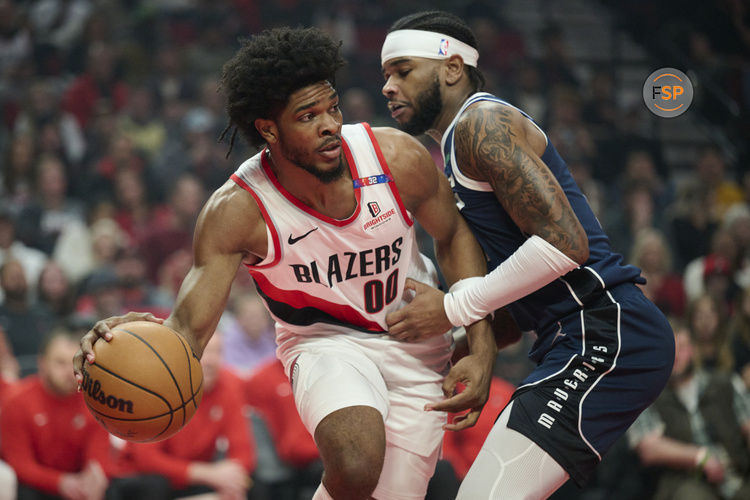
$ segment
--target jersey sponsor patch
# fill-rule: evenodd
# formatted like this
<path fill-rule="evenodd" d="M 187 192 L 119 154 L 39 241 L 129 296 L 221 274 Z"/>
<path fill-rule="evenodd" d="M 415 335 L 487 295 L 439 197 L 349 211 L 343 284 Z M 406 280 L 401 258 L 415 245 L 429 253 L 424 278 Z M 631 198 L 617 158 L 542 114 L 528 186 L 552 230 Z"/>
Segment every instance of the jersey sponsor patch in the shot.
<path fill-rule="evenodd" d="M 372 217 L 376 217 L 381 211 L 381 210 L 377 201 L 371 201 L 373 202 L 368 202 L 367 205 L 369 211 Z"/>
<path fill-rule="evenodd" d="M 396 214 L 396 209 L 391 209 L 381 214 L 380 208 L 377 206 L 378 212 L 375 214 L 373 214 L 373 218 L 365 222 L 363 226 L 363 230 L 370 230 L 375 228 L 387 222 L 390 218 Z M 368 203 L 368 207 L 372 214 L 372 209 Z"/>

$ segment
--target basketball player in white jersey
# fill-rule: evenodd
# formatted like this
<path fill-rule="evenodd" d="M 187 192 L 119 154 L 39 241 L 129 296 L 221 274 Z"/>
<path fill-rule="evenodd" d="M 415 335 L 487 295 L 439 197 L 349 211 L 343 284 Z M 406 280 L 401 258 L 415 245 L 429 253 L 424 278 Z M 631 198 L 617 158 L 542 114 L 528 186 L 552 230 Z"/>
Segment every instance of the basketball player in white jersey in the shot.
<path fill-rule="evenodd" d="M 427 150 L 409 135 L 393 129 L 372 129 L 366 124 L 342 126 L 338 95 L 331 82 L 342 63 L 338 45 L 320 30 L 278 28 L 253 36 L 224 67 L 222 80 L 230 121 L 252 145 L 266 147 L 241 165 L 229 181 L 212 195 L 198 218 L 194 243 L 194 264 L 181 287 L 174 309 L 164 324 L 182 333 L 200 356 L 224 309 L 238 266 L 246 265 L 276 323 L 278 355 L 291 379 L 298 411 L 319 447 L 325 471 L 315 499 L 422 499 L 435 466 L 444 429 L 458 429 L 474 424 L 488 392 L 490 370 L 496 354 L 494 339 L 485 320 L 466 329 L 471 353 L 454 367 L 452 378 L 444 381 L 453 342 L 449 333 L 418 342 L 404 342 L 388 336 L 385 315 L 405 305 L 404 283 L 407 277 L 437 285 L 435 268 L 417 250 L 413 224 L 415 219 L 434 237 L 439 264 L 448 282 L 485 274 L 484 256 L 455 207 L 449 183 L 438 172 Z M 111 338 L 110 327 L 133 318 L 160 321 L 150 316 L 132 313 L 99 322 L 84 338 L 74 363 L 79 377 L 84 357 L 93 361 L 92 343 L 100 337 Z M 467 385 L 467 390 L 449 400 L 453 406 L 472 410 L 465 418 L 448 425 L 443 411 L 428 411 L 443 401 L 443 387 L 449 396 L 459 380 Z"/>

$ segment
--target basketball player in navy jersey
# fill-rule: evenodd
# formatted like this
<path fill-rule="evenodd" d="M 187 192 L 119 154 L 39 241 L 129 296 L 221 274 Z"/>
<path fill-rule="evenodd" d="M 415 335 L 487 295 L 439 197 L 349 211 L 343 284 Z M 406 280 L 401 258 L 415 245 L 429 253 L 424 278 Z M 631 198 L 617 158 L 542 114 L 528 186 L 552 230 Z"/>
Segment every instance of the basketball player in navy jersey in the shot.
<path fill-rule="evenodd" d="M 452 399 L 471 411 L 465 419 L 447 425 L 444 412 L 425 411 L 443 400 L 443 381 L 451 354 L 452 338 L 448 332 L 417 342 L 404 342 L 387 335 L 386 315 L 405 305 L 404 286 L 407 276 L 437 284 L 435 266 L 418 252 L 413 222 L 416 218 L 435 240 L 439 264 L 449 283 L 487 272 L 482 251 L 455 207 L 448 180 L 438 173 L 428 151 L 413 137 L 395 129 L 371 128 L 366 124 L 342 125 L 339 98 L 332 82 L 342 62 L 338 45 L 320 30 L 279 28 L 252 36 L 224 67 L 222 80 L 230 122 L 251 144 L 264 149 L 243 163 L 229 180 L 212 195 L 198 218 L 194 243 L 194 262 L 180 289 L 174 309 L 164 324 L 183 334 L 200 355 L 218 323 L 239 265 L 245 264 L 276 323 L 277 353 L 290 377 L 297 409 L 319 448 L 325 471 L 314 499 L 365 499 L 414 500 L 423 498 L 438 457 L 444 428 L 455 429 L 474 424 L 487 395 L 496 348 L 486 320 L 467 330 L 471 354 L 454 366 L 452 380 L 461 379 L 468 387 L 468 395 Z M 111 338 L 110 328 L 126 320 L 156 318 L 132 313 L 100 321 L 84 338 L 74 361 L 78 378 L 84 358 L 93 361 L 92 342 Z"/>
<path fill-rule="evenodd" d="M 545 499 L 570 477 L 579 485 L 584 484 L 603 455 L 642 411 L 656 398 L 668 380 L 674 358 L 674 344 L 670 326 L 659 310 L 643 296 L 637 285 L 644 282 L 639 269 L 622 263 L 622 257 L 611 250 L 608 240 L 564 162 L 541 129 L 524 112 L 488 93 L 480 92 L 484 82 L 479 70 L 476 38 L 462 20 L 445 12 L 429 11 L 403 17 L 392 25 L 382 47 L 383 89 L 391 114 L 404 130 L 412 134 L 426 133 L 440 144 L 457 205 L 485 251 L 490 274 L 457 282 L 447 294 L 420 283 L 408 282 L 418 294 L 411 304 L 387 317 L 391 334 L 398 338 L 424 338 L 453 326 L 467 325 L 505 306 L 522 331 L 536 331 L 537 339 L 529 356 L 538 363 L 500 416 L 461 487 L 458 499 Z M 437 408 L 450 410 L 450 402 Z"/>

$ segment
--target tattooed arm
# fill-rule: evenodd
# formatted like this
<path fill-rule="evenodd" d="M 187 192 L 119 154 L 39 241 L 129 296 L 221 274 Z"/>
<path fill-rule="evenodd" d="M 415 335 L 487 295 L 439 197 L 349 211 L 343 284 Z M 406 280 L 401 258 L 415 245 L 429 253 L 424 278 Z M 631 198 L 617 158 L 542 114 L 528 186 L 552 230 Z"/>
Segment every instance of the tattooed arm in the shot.
<path fill-rule="evenodd" d="M 588 259 L 588 244 L 587 237 L 558 182 L 540 157 L 546 145 L 543 134 L 517 110 L 508 106 L 484 101 L 470 106 L 457 124 L 455 134 L 456 156 L 462 173 L 475 180 L 487 182 L 491 185 L 499 201 L 524 234 L 539 236 L 580 265 Z"/>

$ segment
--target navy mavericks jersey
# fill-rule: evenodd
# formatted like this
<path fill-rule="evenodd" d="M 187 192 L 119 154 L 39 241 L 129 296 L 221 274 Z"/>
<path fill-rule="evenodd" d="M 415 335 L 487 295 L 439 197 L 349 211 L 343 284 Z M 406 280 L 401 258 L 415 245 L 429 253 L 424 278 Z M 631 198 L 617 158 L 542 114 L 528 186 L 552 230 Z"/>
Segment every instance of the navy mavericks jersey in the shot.
<path fill-rule="evenodd" d="M 565 278 L 574 273 L 579 286 L 581 275 L 586 275 L 591 282 L 590 286 L 598 289 L 609 288 L 624 282 L 645 283 L 638 268 L 623 264 L 621 255 L 613 252 L 608 239 L 582 193 L 575 183 L 564 161 L 548 139 L 542 160 L 552 172 L 561 186 L 588 237 L 590 256 L 584 267 L 590 272 L 576 270 L 508 306 L 510 312 L 522 330 L 536 330 L 540 337 L 537 347 L 545 343 L 541 337 L 557 329 L 556 323 L 559 319 L 581 307 Z M 463 175 L 456 163 L 454 147 L 454 136 L 455 126 L 464 110 L 473 103 L 483 100 L 496 102 L 508 106 L 512 105 L 490 94 L 481 92 L 472 95 L 464 104 L 444 134 L 441 145 L 445 166 L 445 172 L 451 183 L 459 210 L 467 221 L 487 256 L 489 270 L 494 269 L 524 243 L 527 237 L 513 221 L 496 197 L 489 183 L 475 181 Z M 524 116 L 531 118 L 521 111 Z"/>

